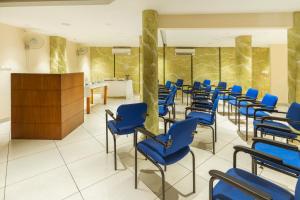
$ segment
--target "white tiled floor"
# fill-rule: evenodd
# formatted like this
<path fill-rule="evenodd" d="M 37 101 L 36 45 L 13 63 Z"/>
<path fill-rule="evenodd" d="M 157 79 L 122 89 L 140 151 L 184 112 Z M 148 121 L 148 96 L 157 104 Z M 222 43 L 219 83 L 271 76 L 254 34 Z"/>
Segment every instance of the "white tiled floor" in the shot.
<path fill-rule="evenodd" d="M 150 162 L 145 160 L 140 155 L 138 160 L 139 176 L 138 189 L 134 190 L 134 151 L 132 143 L 132 136 L 117 137 L 118 168 L 115 172 L 113 164 L 112 137 L 109 138 L 109 155 L 105 151 L 105 119 L 104 110 L 108 108 L 114 112 L 119 104 L 133 102 L 120 99 L 109 99 L 107 106 L 100 104 L 93 107 L 91 115 L 85 115 L 85 123 L 61 141 L 19 140 L 10 141 L 10 122 L 0 124 L 0 200 L 63 200 L 99 200 L 122 200 L 132 200 L 137 199 L 152 200 L 161 198 L 161 180 L 159 171 Z M 216 145 L 216 156 L 211 154 L 211 130 L 202 127 L 198 127 L 198 132 L 192 145 L 192 149 L 196 157 L 196 194 L 192 194 L 192 162 L 190 154 L 178 163 L 168 167 L 166 174 L 166 197 L 171 200 L 182 199 L 195 199 L 204 200 L 208 199 L 208 182 L 209 178 L 208 170 L 217 169 L 224 171 L 232 167 L 233 145 L 248 145 L 237 132 L 237 127 L 225 117 L 218 115 L 218 141 Z M 259 169 L 259 174 L 264 177 L 275 182 L 292 191 L 297 183 L 295 179 L 268 169 Z M 245 169 L 250 169 L 251 159 L 240 153 L 238 161 L 238 166 Z M 185 106 L 177 101 L 177 119 L 183 119 Z"/>

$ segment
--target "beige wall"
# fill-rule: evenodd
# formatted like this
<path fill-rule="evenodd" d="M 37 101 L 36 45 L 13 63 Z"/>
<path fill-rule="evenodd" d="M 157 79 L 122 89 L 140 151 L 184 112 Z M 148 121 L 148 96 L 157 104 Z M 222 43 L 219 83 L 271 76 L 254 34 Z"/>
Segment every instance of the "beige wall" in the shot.
<path fill-rule="evenodd" d="M 287 45 L 285 44 L 275 44 L 270 46 L 270 53 L 271 73 L 271 93 L 279 96 L 279 103 L 288 103 L 288 52 Z"/>
<path fill-rule="evenodd" d="M 78 64 L 77 49 L 78 44 L 70 41 L 67 41 L 66 46 L 67 63 L 67 72 L 80 72 L 81 70 L 80 66 Z"/>
<path fill-rule="evenodd" d="M 15 72 L 27 72 L 26 65 L 26 61 L 24 45 L 23 38 L 24 31 L 20 29 L 14 28 L 6 25 L 0 24 L 0 68 L 5 68 L 10 70 L 6 70 L 0 69 L 0 95 L 1 99 L 0 108 L 0 120 L 7 119 L 10 115 L 10 73 Z"/>

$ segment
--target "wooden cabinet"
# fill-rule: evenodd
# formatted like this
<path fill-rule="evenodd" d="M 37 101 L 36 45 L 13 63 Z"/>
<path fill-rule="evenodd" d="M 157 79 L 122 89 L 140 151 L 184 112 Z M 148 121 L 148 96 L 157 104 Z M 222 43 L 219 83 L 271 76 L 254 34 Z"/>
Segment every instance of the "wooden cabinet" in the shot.
<path fill-rule="evenodd" d="M 83 123 L 84 119 L 84 77 L 83 73 L 55 74 L 29 74 L 13 73 L 11 76 L 11 132 L 12 139 L 53 139 L 58 140 L 63 138 L 70 133 L 70 132 Z"/>

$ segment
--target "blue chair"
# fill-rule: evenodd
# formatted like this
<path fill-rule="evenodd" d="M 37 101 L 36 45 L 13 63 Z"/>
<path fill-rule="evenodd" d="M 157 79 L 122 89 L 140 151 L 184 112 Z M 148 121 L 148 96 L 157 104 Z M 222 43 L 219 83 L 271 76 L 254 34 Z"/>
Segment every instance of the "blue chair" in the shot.
<path fill-rule="evenodd" d="M 248 141 L 248 118 L 254 118 L 254 114 L 256 114 L 257 117 L 262 117 L 269 116 L 269 113 L 266 111 L 259 111 L 255 113 L 255 108 L 262 108 L 272 110 L 275 108 L 278 100 L 278 97 L 270 94 L 266 94 L 263 98 L 262 101 L 251 101 L 251 104 L 247 105 L 244 107 L 239 108 L 238 122 L 239 126 L 238 129 L 240 132 L 240 115 L 246 116 L 246 141 Z M 242 100 L 238 102 L 249 102 L 249 100 Z"/>
<path fill-rule="evenodd" d="M 206 79 L 206 80 L 203 81 L 202 85 L 205 87 L 210 86 L 211 82 L 211 81 Z"/>
<path fill-rule="evenodd" d="M 105 110 L 106 114 L 105 116 L 106 118 L 106 153 L 108 153 L 108 131 L 109 129 L 113 137 L 114 143 L 114 164 L 115 170 L 117 170 L 116 147 L 116 135 L 126 135 L 134 133 L 136 127 L 143 127 L 146 119 L 147 113 L 147 104 L 143 103 L 136 103 L 134 104 L 125 104 L 118 107 L 116 117 L 114 115 L 109 109 Z M 108 116 L 109 116 L 113 119 L 112 120 L 108 120 Z"/>
<path fill-rule="evenodd" d="M 273 157 L 277 159 L 279 161 L 277 162 L 266 161 L 265 159 L 261 159 L 253 157 L 253 173 L 257 175 L 257 165 L 259 165 L 267 167 L 274 170 L 293 177 L 299 177 L 300 175 L 300 152 L 297 146 L 267 139 L 263 138 L 253 138 L 252 149 L 254 150 Z"/>
<path fill-rule="evenodd" d="M 196 119 L 190 119 L 177 122 L 175 122 L 171 127 L 166 134 L 159 135 L 155 135 L 144 128 L 137 128 L 134 135 L 135 145 L 135 187 L 137 190 L 137 151 L 143 155 L 159 169 L 161 173 L 162 179 L 162 192 L 163 200 L 165 199 L 165 176 L 164 171 L 161 166 L 165 166 L 173 164 L 184 158 L 189 152 L 192 154 L 193 174 L 193 193 L 197 192 L 196 191 L 195 186 L 195 157 L 189 146 L 192 142 L 194 137 L 194 133 L 196 129 L 197 123 Z M 142 141 L 137 143 L 137 132 L 144 134 L 148 139 Z"/>
<path fill-rule="evenodd" d="M 237 118 L 238 110 L 240 107 L 244 107 L 250 103 L 252 101 L 256 101 L 258 94 L 258 90 L 253 88 L 249 88 L 246 93 L 247 94 L 243 95 L 236 96 L 234 100 L 229 100 L 228 105 L 229 107 L 229 104 L 231 108 L 230 108 L 231 110 L 233 105 L 235 108 L 235 124 L 237 124 Z M 250 102 L 245 101 L 239 102 L 242 100 L 247 100 Z M 230 116 L 228 111 L 228 117 L 230 120 Z M 229 111 L 229 108 L 228 109 Z"/>
<path fill-rule="evenodd" d="M 223 116 L 225 112 L 225 105 L 227 101 L 228 103 L 231 100 L 235 100 L 238 95 L 239 97 L 242 93 L 242 87 L 237 85 L 235 85 L 231 88 L 229 88 L 229 90 L 224 91 L 223 89 L 222 94 L 224 95 L 220 95 L 219 99 L 222 101 L 223 101 Z M 229 103 L 228 104 L 228 114 L 229 112 Z"/>
<path fill-rule="evenodd" d="M 202 108 L 208 109 L 211 110 L 213 106 L 215 100 L 218 98 L 219 94 L 219 90 L 215 90 L 212 96 L 199 96 L 195 97 L 193 103 L 192 101 L 191 107 Z"/>
<path fill-rule="evenodd" d="M 166 85 L 159 85 L 159 89 L 165 90 L 165 89 L 169 90 L 170 89 L 172 84 L 171 81 L 167 80 L 165 84 Z"/>
<path fill-rule="evenodd" d="M 183 93 L 185 93 L 187 97 L 187 106 L 188 104 L 189 95 L 192 95 L 194 91 L 199 91 L 201 88 L 201 83 L 197 81 L 195 81 L 193 85 L 194 86 L 190 86 L 190 85 L 184 87 L 187 87 L 187 89 L 183 89 Z"/>
<path fill-rule="evenodd" d="M 191 96 L 192 102 L 196 101 L 201 100 L 204 98 L 209 98 L 211 94 L 211 86 L 208 86 L 204 88 L 200 88 L 200 90 L 197 90 L 193 91 Z"/>
<path fill-rule="evenodd" d="M 176 111 L 175 110 L 175 97 L 177 89 L 174 85 L 174 87 L 172 86 L 173 87 L 170 93 L 164 98 L 159 99 L 158 106 L 159 104 L 159 117 L 163 117 L 162 118 L 168 114 L 169 114 L 169 119 L 170 117 L 169 107 L 171 107 L 173 116 L 173 118 L 174 120 L 176 116 L 175 115 Z"/>
<path fill-rule="evenodd" d="M 300 104 L 295 102 L 290 105 L 288 112 L 282 112 L 277 110 L 273 110 L 269 111 L 269 109 L 256 109 L 255 113 L 256 112 L 262 111 L 267 111 L 271 113 L 275 113 L 286 114 L 286 117 L 273 116 L 269 116 L 263 117 L 259 119 L 256 119 L 256 113 L 254 115 L 254 136 L 257 137 L 257 131 L 261 131 L 261 137 L 263 137 L 263 135 L 272 135 L 274 140 L 276 136 L 277 137 L 285 138 L 288 144 L 289 139 L 294 140 L 300 141 L 300 140 L 296 138 L 299 136 L 299 133 L 296 133 L 296 131 L 300 131 Z M 282 123 L 285 122 L 286 124 Z"/>
<path fill-rule="evenodd" d="M 212 86 L 216 88 L 214 89 L 218 89 L 220 91 L 226 90 L 227 86 L 227 83 L 225 82 L 220 81 L 217 86 L 213 86 L 212 84 Z M 215 90 L 210 91 L 212 92 Z"/>
<path fill-rule="evenodd" d="M 166 99 L 169 94 L 173 92 L 177 93 L 175 92 L 177 92 L 177 87 L 174 85 L 173 85 L 169 88 L 171 89 L 165 90 L 167 89 L 159 90 L 158 96 L 159 100 L 161 100 Z"/>
<path fill-rule="evenodd" d="M 287 190 L 277 185 L 254 174 L 238 168 L 236 166 L 236 158 L 237 152 L 241 151 L 245 153 L 249 154 L 253 157 L 269 162 L 281 164 L 281 161 L 274 157 L 265 154 L 247 147 L 235 146 L 235 148 L 233 168 L 230 169 L 225 173 L 215 170 L 208 171 L 211 177 L 209 183 L 209 200 L 253 200 L 257 199 L 266 200 L 293 200 L 300 199 L 300 177 L 298 178 L 298 182 L 296 186 L 295 195 L 294 195 Z M 215 186 L 214 185 L 214 180 L 220 180 Z"/>
<path fill-rule="evenodd" d="M 217 140 L 217 128 L 216 111 L 218 106 L 218 102 L 219 98 L 218 97 L 214 100 L 213 105 L 214 106 L 210 109 L 197 107 L 187 107 L 185 113 L 186 119 L 194 118 L 197 119 L 197 123 L 200 125 L 204 126 L 209 127 L 212 129 L 212 138 L 213 150 L 213 154 L 215 154 L 215 143 Z M 216 90 L 215 93 L 218 93 L 218 90 Z M 190 111 L 187 115 L 188 110 L 190 110 Z"/>
<path fill-rule="evenodd" d="M 183 79 L 178 79 L 175 84 L 177 88 L 177 90 L 181 90 L 182 92 L 182 104 L 183 102 L 183 83 L 184 83 Z"/>

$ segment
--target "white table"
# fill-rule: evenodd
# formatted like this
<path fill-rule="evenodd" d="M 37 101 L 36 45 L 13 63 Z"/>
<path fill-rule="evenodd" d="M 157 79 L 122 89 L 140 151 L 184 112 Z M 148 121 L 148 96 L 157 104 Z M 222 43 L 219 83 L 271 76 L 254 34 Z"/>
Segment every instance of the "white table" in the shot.
<path fill-rule="evenodd" d="M 92 83 L 85 85 L 85 89 L 86 105 L 87 114 L 90 114 L 90 105 L 93 104 L 94 104 L 94 90 L 99 88 L 103 88 L 104 89 L 104 93 L 103 102 L 106 106 L 107 100 L 107 88 L 108 86 L 106 82 L 100 82 L 98 83 Z"/>
<path fill-rule="evenodd" d="M 133 84 L 132 80 L 105 80 L 104 82 L 106 83 L 109 88 L 108 97 L 126 97 L 126 99 L 132 99 L 133 97 Z"/>

